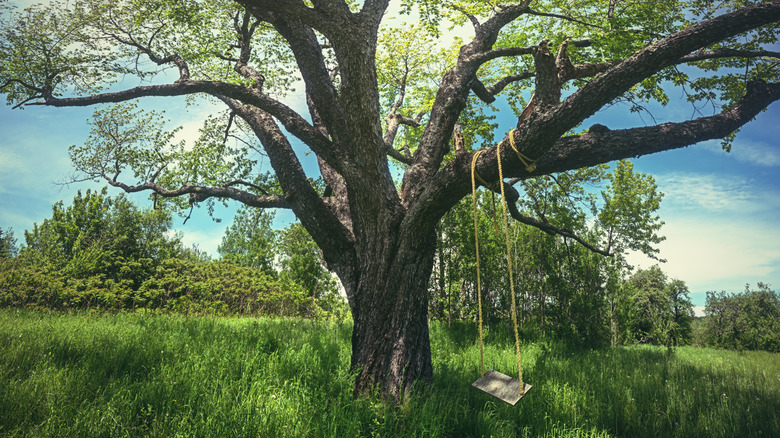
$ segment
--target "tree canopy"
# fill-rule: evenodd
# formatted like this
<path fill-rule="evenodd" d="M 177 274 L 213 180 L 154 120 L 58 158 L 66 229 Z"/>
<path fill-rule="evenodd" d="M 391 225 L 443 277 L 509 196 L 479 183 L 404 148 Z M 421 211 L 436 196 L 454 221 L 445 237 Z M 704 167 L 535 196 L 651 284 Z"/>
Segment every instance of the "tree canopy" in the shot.
<path fill-rule="evenodd" d="M 471 192 L 472 163 L 484 186 L 506 189 L 511 217 L 549 232 L 570 237 L 605 255 L 631 247 L 653 252 L 635 239 L 654 235 L 653 224 L 627 199 L 612 199 L 601 220 L 609 224 L 607 239 L 590 242 L 543 214 L 526 215 L 516 207 L 524 192 L 516 188 L 519 182 L 616 160 L 678 148 L 706 140 L 728 138 L 780 96 L 778 53 L 770 50 L 777 40 L 780 1 L 528 1 L 401 1 L 393 5 L 420 17 L 417 23 L 402 25 L 387 18 L 390 0 L 213 0 L 74 0 L 14 10 L 5 3 L 0 31 L 0 89 L 14 107 L 45 105 L 60 107 L 123 103 L 96 110 L 91 139 L 70 149 L 74 164 L 86 179 L 101 179 L 127 192 L 149 191 L 183 204 L 232 199 L 251 207 L 291 209 L 314 240 L 347 293 L 354 320 L 352 367 L 357 371 L 356 392 L 375 388 L 396 399 L 418 379 L 432 378 L 425 289 L 432 270 L 438 220 Z M 601 125 L 583 126 L 584 121 L 610 103 L 627 100 L 639 112 L 647 101 L 668 102 L 665 85 L 681 87 L 698 111 L 695 119 L 617 130 Z M 137 109 L 136 98 L 204 95 L 225 105 L 225 113 L 206 120 L 199 140 L 191 145 L 174 142 L 174 132 L 162 129 L 161 115 Z M 496 99 L 506 101 L 514 112 L 515 128 L 506 133 L 495 129 Z M 434 43 L 449 23 L 473 29 L 473 34 L 441 47 Z M 300 153 L 316 154 L 324 186 L 302 170 Z M 258 154 L 268 157 L 271 175 L 257 168 Z M 699 110 L 704 104 L 715 109 L 708 115 Z M 500 163 L 507 181 L 498 181 Z M 625 222 L 627 212 L 641 223 Z M 612 184 L 634 184 L 618 177 Z"/>

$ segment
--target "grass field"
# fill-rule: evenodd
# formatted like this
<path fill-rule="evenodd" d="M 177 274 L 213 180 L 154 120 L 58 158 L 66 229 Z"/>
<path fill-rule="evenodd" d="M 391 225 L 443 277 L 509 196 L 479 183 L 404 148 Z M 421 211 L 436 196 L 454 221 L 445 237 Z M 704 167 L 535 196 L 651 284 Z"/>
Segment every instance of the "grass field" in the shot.
<path fill-rule="evenodd" d="M 131 313 L 99 316 L 54 314 L 0 309 L 0 435 L 9 437 L 46 436 L 66 437 L 177 436 L 198 437 L 291 436 L 363 437 L 374 436 L 490 436 L 765 437 L 780 436 L 780 355 L 758 352 L 737 352 L 679 347 L 671 356 L 663 348 L 631 347 L 597 351 L 571 351 L 560 345 L 544 343 L 523 345 L 524 378 L 535 387 L 516 407 L 507 406 L 471 388 L 470 383 L 478 377 L 479 360 L 474 327 L 432 324 L 432 336 L 435 384 L 421 389 L 402 406 L 392 407 L 371 398 L 354 399 L 351 394 L 352 377 L 349 372 L 350 326 L 298 320 L 199 318 Z M 510 339 L 499 329 L 487 336 L 486 365 L 511 375 L 516 372 Z"/>

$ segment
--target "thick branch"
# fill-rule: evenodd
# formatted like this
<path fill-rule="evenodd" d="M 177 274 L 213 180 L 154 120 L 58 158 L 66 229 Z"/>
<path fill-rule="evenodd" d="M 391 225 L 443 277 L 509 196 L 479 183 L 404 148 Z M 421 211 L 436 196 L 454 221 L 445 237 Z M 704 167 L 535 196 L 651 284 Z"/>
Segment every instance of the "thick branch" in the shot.
<path fill-rule="evenodd" d="M 354 255 L 354 249 L 352 233 L 336 216 L 310 184 L 296 155 L 283 133 L 269 114 L 264 111 L 242 105 L 239 101 L 223 100 L 235 112 L 247 122 L 264 147 L 290 207 L 321 249 L 326 261 L 333 270 L 345 269 L 345 260 L 351 260 Z"/>
<path fill-rule="evenodd" d="M 780 84 L 769 84 L 758 81 L 749 83 L 747 94 L 744 99 L 729 109 L 716 115 L 678 123 L 669 123 L 648 127 L 641 127 L 623 130 L 595 129 L 585 134 L 560 138 L 554 142 L 550 152 L 536 161 L 536 168 L 532 173 L 527 171 L 505 139 L 501 149 L 505 177 L 521 179 L 582 168 L 621 159 L 625 159 L 684 147 L 703 141 L 722 138 L 743 126 L 770 104 L 780 99 Z M 419 220 L 437 220 L 471 190 L 470 179 L 472 154 L 460 154 L 440 170 L 419 196 L 420 203 L 408 212 Z M 498 180 L 495 146 L 484 150 L 477 161 L 475 171 L 487 181 Z"/>
<path fill-rule="evenodd" d="M 287 41 L 294 54 L 306 87 L 306 93 L 311 99 L 319 115 L 328 129 L 328 133 L 336 140 L 335 144 L 343 142 L 348 135 L 348 131 L 345 121 L 345 114 L 338 98 L 338 94 L 332 81 L 324 59 L 320 45 L 313 30 L 297 22 L 276 15 L 264 14 L 264 19 L 273 24 L 276 29 Z M 329 163 L 336 167 L 332 161 L 326 158 Z"/>
<path fill-rule="evenodd" d="M 405 174 L 402 189 L 407 204 L 414 200 L 416 191 L 421 189 L 426 185 L 427 179 L 435 174 L 450 146 L 450 139 L 459 116 L 465 107 L 468 95 L 477 71 L 484 61 L 484 54 L 492 49 L 502 28 L 528 10 L 529 0 L 507 6 L 501 6 L 495 15 L 479 26 L 472 42 L 462 47 L 456 65 L 444 75 L 432 108 L 430 119 L 423 134 L 412 165 Z"/>
<path fill-rule="evenodd" d="M 538 121 L 534 135 L 526 137 L 527 143 L 538 145 L 532 153 L 538 155 L 542 153 L 546 145 L 594 113 L 606 104 L 623 94 L 637 83 L 671 65 L 678 63 L 680 59 L 694 51 L 711 45 L 719 41 L 776 21 L 780 20 L 780 1 L 773 1 L 744 8 L 701 23 L 682 30 L 649 46 L 611 68 L 603 74 L 595 78 L 567 99 L 554 111 L 547 114 L 546 120 Z"/>
<path fill-rule="evenodd" d="M 476 55 L 473 60 L 481 64 L 500 57 L 508 57 L 525 55 L 529 55 L 533 54 L 535 47 L 531 46 L 527 47 L 513 47 L 494 49 Z"/>
<path fill-rule="evenodd" d="M 488 93 L 492 96 L 496 96 L 498 94 L 502 91 L 511 83 L 527 79 L 534 77 L 535 73 L 533 72 L 524 72 L 519 74 L 511 75 L 502 78 L 493 85 L 486 88 Z"/>
<path fill-rule="evenodd" d="M 327 35 L 337 27 L 325 8 L 314 8 L 306 6 L 302 0 L 235 0 L 240 4 L 249 10 L 258 17 L 263 16 L 268 13 L 276 14 L 281 17 L 298 22 L 308 27 L 314 28 L 326 35 Z M 334 11 L 331 7 L 330 11 Z"/>
<path fill-rule="evenodd" d="M 722 138 L 738 129 L 751 120 L 761 111 L 773 102 L 780 99 L 780 84 L 770 84 L 760 81 L 755 81 L 748 84 L 748 92 L 745 98 L 731 108 L 717 115 L 698 118 L 690 121 L 621 130 L 609 130 L 603 127 L 596 132 L 562 138 L 555 143 L 549 153 L 537 160 L 537 172 L 544 174 L 579 168 L 620 159 L 629 158 L 687 146 L 703 141 Z"/>
<path fill-rule="evenodd" d="M 750 58 L 765 57 L 780 58 L 780 52 L 762 50 L 752 51 L 729 49 L 718 49 L 720 50 L 708 51 L 698 51 L 680 58 L 679 63 L 683 63 L 715 59 L 736 57 L 739 58 Z"/>
<path fill-rule="evenodd" d="M 310 147 L 313 151 L 338 167 L 344 161 L 333 153 L 333 143 L 324 136 L 295 111 L 278 101 L 256 90 L 238 85 L 217 81 L 199 81 L 187 80 L 172 84 L 141 86 L 121 91 L 79 97 L 61 98 L 50 95 L 44 96 L 44 101 L 31 103 L 29 105 L 44 105 L 58 107 L 65 107 L 88 106 L 103 103 L 113 103 L 122 102 L 142 97 L 182 96 L 191 94 L 204 93 L 220 98 L 225 97 L 258 107 L 272 115 L 280 121 L 286 129 Z"/>

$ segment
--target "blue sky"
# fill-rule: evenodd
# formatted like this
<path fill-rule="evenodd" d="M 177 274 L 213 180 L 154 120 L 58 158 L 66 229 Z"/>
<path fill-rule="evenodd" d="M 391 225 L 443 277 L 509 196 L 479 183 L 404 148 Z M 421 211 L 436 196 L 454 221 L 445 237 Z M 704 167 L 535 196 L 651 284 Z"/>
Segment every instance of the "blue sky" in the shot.
<path fill-rule="evenodd" d="M 660 232 L 668 238 L 660 245 L 661 257 L 668 261 L 660 266 L 669 276 L 686 282 L 695 305 L 703 306 L 706 290 L 742 291 L 747 283 L 765 282 L 780 288 L 780 175 L 780 101 L 744 128 L 735 142 L 731 153 L 723 152 L 717 140 L 677 150 L 634 159 L 635 170 L 653 175 L 665 196 L 659 213 L 665 225 Z M 85 122 L 91 115 L 94 108 L 65 108 L 29 107 L 23 110 L 15 110 L 3 105 L 0 110 L 0 228 L 13 228 L 16 238 L 22 243 L 24 231 L 51 215 L 51 205 L 58 200 L 71 201 L 77 190 L 103 186 L 92 183 L 57 185 L 71 177 L 73 170 L 67 152 L 68 146 L 84 142 L 90 130 Z M 217 224 L 209 218 L 204 209 L 197 210 L 186 224 L 179 218 L 175 218 L 175 227 L 182 232 L 186 243 L 193 244 L 213 255 L 235 210 L 234 206 L 215 213 L 225 221 Z M 139 101 L 146 108 L 165 109 L 173 124 L 183 126 L 182 137 L 195 138 L 203 117 L 215 108 L 208 104 L 186 107 L 184 99 L 155 98 Z M 629 113 L 627 106 L 616 105 L 596 115 L 586 126 L 597 121 L 615 129 L 645 125 L 646 120 Z M 691 116 L 690 106 L 684 103 L 653 111 L 658 122 L 688 120 Z M 631 255 L 629 261 L 639 267 L 649 267 L 657 262 L 640 255 Z M 277 215 L 277 226 L 289 222 L 293 216 L 286 212 Z M 135 195 L 131 198 L 140 205 L 149 205 L 145 195 Z M 313 156 L 307 159 L 308 172 L 314 172 Z M 511 124 L 512 116 L 508 113 L 498 121 Z M 118 188 L 109 192 L 116 196 Z"/>

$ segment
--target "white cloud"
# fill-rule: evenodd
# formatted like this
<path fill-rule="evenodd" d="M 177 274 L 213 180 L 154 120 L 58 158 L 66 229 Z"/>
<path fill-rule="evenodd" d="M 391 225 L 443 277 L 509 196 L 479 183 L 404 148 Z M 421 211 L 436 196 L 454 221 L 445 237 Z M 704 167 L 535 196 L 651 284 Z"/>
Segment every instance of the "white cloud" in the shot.
<path fill-rule="evenodd" d="M 776 146 L 772 146 L 764 142 L 742 139 L 738 136 L 732 147 L 731 152 L 725 152 L 718 141 L 710 141 L 702 144 L 702 149 L 718 155 L 730 157 L 735 160 L 743 163 L 755 165 L 763 167 L 780 167 L 780 150 Z"/>
<path fill-rule="evenodd" d="M 719 174 L 666 173 L 655 176 L 660 190 L 666 193 L 659 213 L 665 224 L 660 233 L 668 238 L 659 245 L 660 257 L 668 261 L 660 267 L 669 277 L 686 281 L 696 304 L 704 304 L 704 292 L 712 290 L 740 291 L 746 283 L 754 284 L 759 280 L 780 286 L 780 228 L 775 214 L 780 208 L 780 193 L 773 187 L 757 183 L 751 179 Z M 657 263 L 639 254 L 632 254 L 628 258 L 630 264 L 645 268 Z"/>
<path fill-rule="evenodd" d="M 665 195 L 662 204 L 662 210 L 665 206 L 685 210 L 686 217 L 692 211 L 700 213 L 708 212 L 716 214 L 739 213 L 743 214 L 780 207 L 780 196 L 765 187 L 758 191 L 755 183 L 749 179 L 727 175 L 713 174 L 670 173 L 654 176 L 659 188 Z"/>
<path fill-rule="evenodd" d="M 744 284 L 764 281 L 775 285 L 780 284 L 780 248 L 777 244 L 780 240 L 780 229 L 776 224 L 752 220 L 747 217 L 741 221 L 708 218 L 704 216 L 693 216 L 686 219 L 676 219 L 668 222 L 661 231 L 668 238 L 659 245 L 661 259 L 665 258 L 668 262 L 661 265 L 661 269 L 670 277 L 685 281 L 691 292 L 701 293 L 712 290 L 725 290 L 732 291 L 741 290 Z M 646 268 L 656 263 L 639 254 L 633 254 L 628 257 L 630 263 L 639 267 Z"/>
<path fill-rule="evenodd" d="M 182 241 L 187 249 L 195 245 L 202 251 L 204 251 L 214 258 L 218 256 L 217 248 L 220 244 L 226 227 L 214 227 L 214 229 L 209 231 L 199 230 L 193 230 L 185 229 L 180 227 L 176 230 L 182 233 Z"/>

